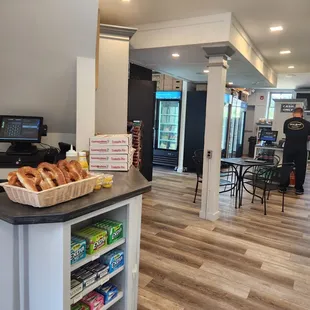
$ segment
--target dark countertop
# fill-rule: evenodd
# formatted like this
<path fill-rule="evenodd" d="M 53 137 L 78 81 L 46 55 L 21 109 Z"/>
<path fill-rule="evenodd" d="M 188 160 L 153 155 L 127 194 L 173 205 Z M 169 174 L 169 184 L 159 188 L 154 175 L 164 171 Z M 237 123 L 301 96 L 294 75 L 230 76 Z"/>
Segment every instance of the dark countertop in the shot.
<path fill-rule="evenodd" d="M 50 223 L 54 223 L 65 222 L 73 219 L 109 206 L 116 203 L 142 194 L 151 190 L 151 185 L 140 173 L 137 169 L 133 168 L 128 172 L 113 172 L 114 178 L 114 183 L 111 189 L 102 189 L 80 198 L 48 208 L 35 208 L 30 206 L 22 205 L 10 201 L 5 193 L 0 193 L 0 219 L 14 225 L 18 225 Z"/>

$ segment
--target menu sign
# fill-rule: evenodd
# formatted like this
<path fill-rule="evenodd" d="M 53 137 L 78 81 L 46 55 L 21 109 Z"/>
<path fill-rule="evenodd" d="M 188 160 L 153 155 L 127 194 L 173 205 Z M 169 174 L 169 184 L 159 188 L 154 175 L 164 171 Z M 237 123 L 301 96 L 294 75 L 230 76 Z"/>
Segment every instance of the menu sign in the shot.
<path fill-rule="evenodd" d="M 296 107 L 296 104 L 281 104 L 281 112 L 286 113 L 292 113 Z"/>

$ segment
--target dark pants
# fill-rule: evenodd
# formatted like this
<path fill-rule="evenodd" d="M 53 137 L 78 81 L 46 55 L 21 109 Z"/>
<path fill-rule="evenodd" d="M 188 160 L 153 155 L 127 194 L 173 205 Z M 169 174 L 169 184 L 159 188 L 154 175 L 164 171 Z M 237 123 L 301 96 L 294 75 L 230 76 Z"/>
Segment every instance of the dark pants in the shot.
<path fill-rule="evenodd" d="M 285 148 L 284 151 L 283 159 L 283 163 L 290 163 L 294 162 L 295 164 L 295 168 L 296 182 L 295 186 L 296 190 L 302 190 L 305 179 L 306 173 L 308 153 L 306 149 L 296 149 L 289 147 L 291 148 Z M 282 166 L 281 177 L 281 186 L 286 188 L 289 184 L 290 180 L 290 174 L 291 168 L 286 166 Z"/>

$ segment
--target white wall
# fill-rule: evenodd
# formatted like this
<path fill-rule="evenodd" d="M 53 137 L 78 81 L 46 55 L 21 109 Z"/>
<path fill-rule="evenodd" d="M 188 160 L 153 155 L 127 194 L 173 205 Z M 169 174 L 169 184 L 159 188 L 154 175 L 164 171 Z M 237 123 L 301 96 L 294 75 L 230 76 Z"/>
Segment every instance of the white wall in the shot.
<path fill-rule="evenodd" d="M 266 110 L 268 105 L 269 99 L 269 91 L 267 90 L 256 90 L 255 93 L 250 96 L 248 101 L 248 105 L 252 105 L 255 106 L 254 122 L 253 126 L 256 127 L 254 123 L 258 122 L 259 118 L 265 118 L 266 116 Z"/>
<path fill-rule="evenodd" d="M 0 7 L 0 30 L 1 34 L 0 55 L 0 114 L 33 115 L 43 116 L 49 128 L 49 133 L 64 133 L 75 134 L 76 114 L 76 60 L 78 56 L 91 58 L 95 58 L 98 7 L 98 0 L 52 0 L 26 0 L 2 0 Z"/>

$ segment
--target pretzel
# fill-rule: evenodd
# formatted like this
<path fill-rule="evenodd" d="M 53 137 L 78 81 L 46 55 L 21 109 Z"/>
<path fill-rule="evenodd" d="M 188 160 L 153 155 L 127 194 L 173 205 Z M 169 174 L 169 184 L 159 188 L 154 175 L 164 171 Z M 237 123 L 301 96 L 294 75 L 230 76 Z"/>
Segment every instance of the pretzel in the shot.
<path fill-rule="evenodd" d="M 67 183 L 65 178 L 61 170 L 55 165 L 47 163 L 44 162 L 44 163 L 39 164 L 38 169 L 38 170 L 45 181 L 52 187 L 53 187 L 66 184 Z"/>
<path fill-rule="evenodd" d="M 8 175 L 7 180 L 8 178 L 8 184 L 11 185 L 19 187 L 23 187 L 21 183 L 18 179 L 16 172 L 15 170 L 14 172 L 10 172 Z"/>
<path fill-rule="evenodd" d="M 54 187 L 56 186 L 50 186 L 50 185 L 46 180 L 42 180 L 39 185 L 40 190 L 43 191 Z"/>
<path fill-rule="evenodd" d="M 29 167 L 22 167 L 17 170 L 16 174 L 18 179 L 22 185 L 24 187 L 29 190 L 31 190 L 37 192 L 40 190 L 37 187 L 40 183 L 42 180 L 42 178 L 40 174 L 36 169 Z M 12 175 L 9 181 L 13 182 L 12 178 L 15 178 Z"/>
<path fill-rule="evenodd" d="M 78 173 L 73 170 L 68 161 L 64 160 L 60 160 L 57 164 L 57 167 L 61 170 L 64 175 L 65 178 L 67 182 L 68 183 L 80 180 L 80 177 Z"/>
<path fill-rule="evenodd" d="M 74 160 L 71 160 L 69 164 L 70 168 L 69 168 L 71 172 L 74 172 L 78 174 L 79 176 L 79 180 L 80 180 L 84 179 L 83 173 L 83 169 L 81 165 L 78 161 Z"/>

